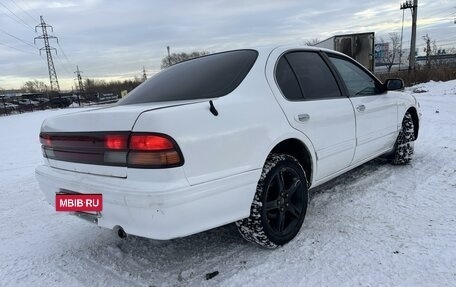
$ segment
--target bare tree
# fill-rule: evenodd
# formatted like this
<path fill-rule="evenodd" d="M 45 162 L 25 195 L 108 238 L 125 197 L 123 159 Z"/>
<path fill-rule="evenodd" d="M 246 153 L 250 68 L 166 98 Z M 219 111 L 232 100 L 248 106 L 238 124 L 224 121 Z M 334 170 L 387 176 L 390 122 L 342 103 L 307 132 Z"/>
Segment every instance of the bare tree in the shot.
<path fill-rule="evenodd" d="M 389 44 L 388 50 L 385 54 L 384 52 L 382 59 L 381 57 L 381 60 L 385 65 L 386 63 L 387 71 L 390 72 L 393 66 L 399 57 L 401 52 L 400 49 L 400 35 L 397 33 L 389 33 L 389 40 L 388 44 Z M 385 42 L 382 37 L 381 39 L 380 37 L 380 43 L 385 43 Z"/>
<path fill-rule="evenodd" d="M 180 53 L 173 53 L 169 56 L 165 56 L 162 60 L 161 67 L 163 69 L 171 66 L 181 62 L 187 60 L 210 54 L 208 51 L 193 51 L 195 52 L 187 53 L 184 52 Z"/>
<path fill-rule="evenodd" d="M 314 39 L 307 40 L 303 43 L 305 43 L 305 45 L 309 46 L 313 46 L 318 43 L 320 42 L 319 38 L 312 38 Z"/>
<path fill-rule="evenodd" d="M 33 93 L 43 93 L 47 91 L 48 90 L 48 86 L 42 81 L 35 80 L 31 80 L 26 82 L 25 83 L 22 88 L 22 89 L 24 92 Z"/>
<path fill-rule="evenodd" d="M 431 68 L 431 56 L 434 50 L 435 52 L 436 48 L 437 50 L 435 41 L 432 41 L 429 35 L 427 33 L 426 35 L 422 37 L 426 44 L 426 47 L 424 48 L 424 52 L 426 52 L 426 64 L 428 68 Z M 434 49 L 432 47 L 431 49 L 431 44 L 433 45 Z"/>
<path fill-rule="evenodd" d="M 125 90 L 130 91 L 142 83 L 142 79 L 136 77 L 133 79 L 129 79 L 121 81 L 117 80 L 105 81 L 107 80 L 92 79 L 88 78 L 84 79 L 85 92 L 89 94 L 98 93 L 96 92 L 105 93 L 115 93 L 120 94 L 121 91 Z"/>

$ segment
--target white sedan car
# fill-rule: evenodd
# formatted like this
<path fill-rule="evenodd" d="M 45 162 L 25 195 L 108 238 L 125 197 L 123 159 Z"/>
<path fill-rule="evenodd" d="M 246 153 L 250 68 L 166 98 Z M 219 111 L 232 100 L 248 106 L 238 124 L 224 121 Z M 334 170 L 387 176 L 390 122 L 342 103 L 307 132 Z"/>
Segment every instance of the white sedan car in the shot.
<path fill-rule="evenodd" d="M 397 79 L 381 82 L 353 59 L 334 51 L 304 46 L 281 46 L 268 48 L 227 51 L 182 62 L 162 71 L 135 89 L 124 99 L 110 107 L 74 113 L 47 119 L 43 123 L 40 136 L 45 163 L 36 168 L 36 177 L 48 201 L 54 205 L 56 194 L 103 194 L 103 208 L 101 212 L 90 213 L 80 212 L 73 213 L 92 221 L 100 226 L 116 230 L 121 236 L 129 234 L 162 240 L 185 236 L 234 222 L 245 239 L 270 249 L 285 244 L 294 238 L 303 224 L 308 202 L 308 190 L 379 156 L 387 157 L 396 165 L 410 162 L 419 128 L 419 105 L 414 97 L 402 92 L 403 82 Z"/>

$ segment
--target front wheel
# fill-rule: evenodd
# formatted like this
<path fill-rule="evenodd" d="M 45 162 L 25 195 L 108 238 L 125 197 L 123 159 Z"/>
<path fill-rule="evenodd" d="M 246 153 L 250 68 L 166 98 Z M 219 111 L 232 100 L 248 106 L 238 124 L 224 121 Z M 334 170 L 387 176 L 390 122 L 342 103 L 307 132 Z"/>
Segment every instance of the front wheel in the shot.
<path fill-rule="evenodd" d="M 299 231 L 303 223 L 306 212 L 308 200 L 308 185 L 306 175 L 301 165 L 294 157 L 283 154 L 272 154 L 267 159 L 263 169 L 251 207 L 250 217 L 236 222 L 239 231 L 246 240 L 260 245 L 267 248 L 275 248 L 288 242 L 294 238 Z"/>
<path fill-rule="evenodd" d="M 414 150 L 414 143 L 415 137 L 413 120 L 411 115 L 408 111 L 403 118 L 402 126 L 395 144 L 395 148 L 394 152 L 392 156 L 392 163 L 396 165 L 401 165 L 409 163 L 411 161 Z"/>

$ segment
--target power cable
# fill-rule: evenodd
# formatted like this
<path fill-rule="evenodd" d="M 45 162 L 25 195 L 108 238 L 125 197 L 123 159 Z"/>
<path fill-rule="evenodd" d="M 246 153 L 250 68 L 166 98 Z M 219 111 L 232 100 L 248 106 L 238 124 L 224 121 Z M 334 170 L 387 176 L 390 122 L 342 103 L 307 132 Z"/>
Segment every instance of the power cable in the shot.
<path fill-rule="evenodd" d="M 33 11 L 33 9 L 31 9 L 31 8 L 27 3 L 27 1 L 23 1 L 25 2 L 22 2 L 22 6 L 23 4 L 26 8 L 27 9 L 30 11 Z M 39 14 L 35 14 L 31 16 L 34 18 L 39 19 L 40 19 Z"/>
<path fill-rule="evenodd" d="M 26 14 L 31 18 L 34 23 L 39 21 L 38 18 L 33 17 L 29 12 L 24 9 L 18 4 L 13 0 L 10 0 L 13 4 Z"/>
<path fill-rule="evenodd" d="M 31 29 L 34 31 L 34 28 L 29 25 L 22 19 L 18 16 L 11 10 L 5 5 L 1 2 L 0 1 L 0 5 L 4 7 L 6 9 L 18 19 L 22 24 Z"/>
<path fill-rule="evenodd" d="M 5 13 L 0 13 L 8 17 L 12 20 L 21 25 L 23 25 L 23 23 L 18 20 L 10 15 Z"/>
<path fill-rule="evenodd" d="M 27 42 L 27 41 L 17 37 L 7 32 L 2 29 L 0 29 L 0 32 L 2 32 L 7 35 L 18 40 L 19 41 L 32 47 L 33 48 L 37 49 L 37 47 L 30 42 Z"/>
<path fill-rule="evenodd" d="M 34 55 L 38 55 L 38 53 L 35 53 L 28 51 L 23 50 L 19 48 L 15 47 L 2 43 L 0 43 L 0 45 L 13 49 L 17 51 L 23 52 L 24 53 L 28 53 Z"/>
<path fill-rule="evenodd" d="M 70 72 L 66 67 L 62 60 L 58 54 L 56 54 L 56 56 L 59 62 L 67 74 L 72 74 L 70 75 L 74 74 Z"/>
<path fill-rule="evenodd" d="M 57 44 L 59 47 L 64 57 L 69 64 L 72 65 L 71 61 L 69 59 L 61 46 L 59 42 L 57 42 Z"/>

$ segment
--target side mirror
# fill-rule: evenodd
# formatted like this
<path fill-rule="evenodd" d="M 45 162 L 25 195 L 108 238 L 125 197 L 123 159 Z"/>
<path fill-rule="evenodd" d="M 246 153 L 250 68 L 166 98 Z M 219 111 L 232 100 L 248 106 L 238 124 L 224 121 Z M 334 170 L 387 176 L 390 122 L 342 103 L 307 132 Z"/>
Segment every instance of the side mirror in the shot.
<path fill-rule="evenodd" d="M 404 83 L 402 79 L 387 79 L 384 84 L 386 90 L 392 91 L 397 90 L 402 90 L 404 87 Z"/>

